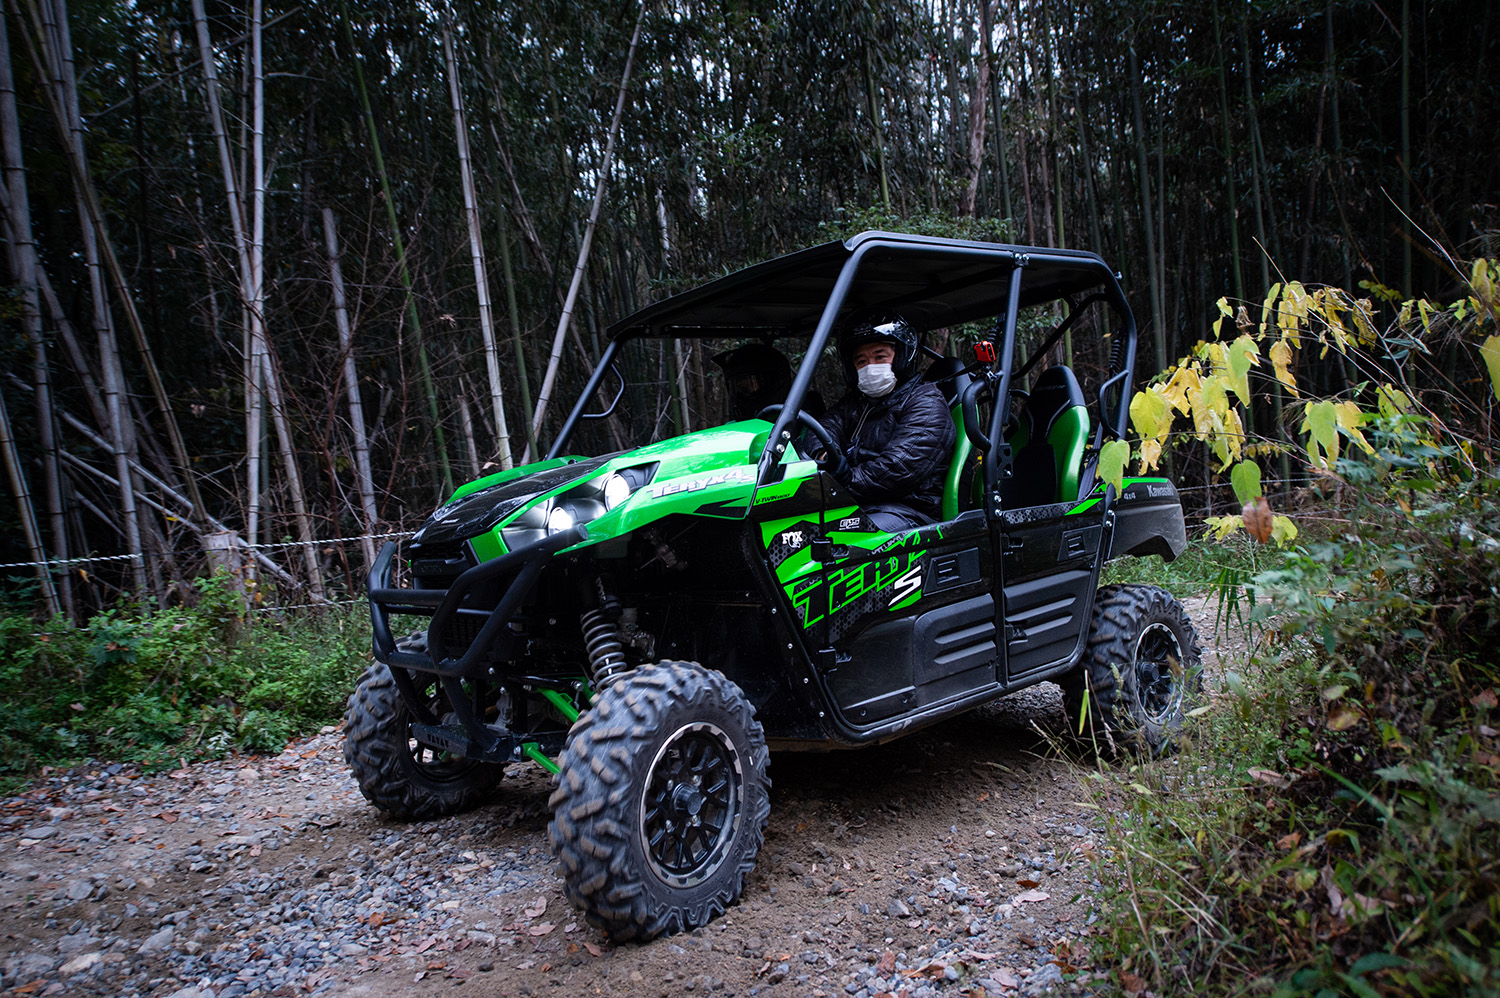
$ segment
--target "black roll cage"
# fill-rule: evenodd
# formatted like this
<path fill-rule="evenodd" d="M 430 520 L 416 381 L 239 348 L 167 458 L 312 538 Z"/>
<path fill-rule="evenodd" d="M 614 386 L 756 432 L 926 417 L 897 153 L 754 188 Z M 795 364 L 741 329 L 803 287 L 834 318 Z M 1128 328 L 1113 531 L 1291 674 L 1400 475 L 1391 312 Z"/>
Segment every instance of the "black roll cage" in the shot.
<path fill-rule="evenodd" d="M 546 456 L 560 457 L 580 419 L 602 418 L 615 411 L 624 383 L 607 409 L 599 414 L 584 412 L 608 371 L 614 367 L 624 343 L 635 338 L 673 333 L 721 334 L 767 328 L 766 324 L 692 323 L 693 318 L 711 310 L 703 304 L 714 300 L 716 289 L 737 293 L 785 275 L 790 278 L 844 255 L 813 330 L 811 340 L 757 465 L 757 488 L 771 482 L 779 475 L 780 459 L 790 441 L 792 425 L 856 280 L 878 254 L 881 268 L 890 271 L 893 261 L 946 262 L 984 265 L 983 274 L 1009 273 L 993 382 L 995 405 L 984 434 L 988 452 L 998 457 L 983 464 L 985 494 L 996 509 L 999 505 L 999 482 L 1008 474 L 1011 456 L 1003 432 L 1009 418 L 1012 382 L 1024 376 L 1094 302 L 1105 301 L 1120 320 L 1121 328 L 1110 366 L 1114 370 L 1098 388 L 1100 423 L 1092 446 L 1097 450 L 1106 439 L 1122 439 L 1127 423 L 1138 333 L 1136 322 L 1115 274 L 1099 256 L 1089 253 L 867 231 L 847 241 L 806 250 L 746 269 L 642 309 L 609 329 L 609 343 Z M 1020 307 L 1050 301 L 1067 301 L 1071 312 L 1019 371 L 1015 370 L 1016 332 Z M 1048 267 L 1090 278 L 1086 283 L 1075 279 L 1066 291 L 1051 293 L 1045 286 L 1035 300 L 1023 301 L 1025 273 L 1047 272 Z M 880 307 L 895 310 L 982 282 L 976 277 L 946 285 L 929 283 L 924 289 L 884 300 Z M 1077 303 L 1069 291 L 1091 291 Z M 1118 390 L 1120 399 L 1111 407 L 1107 395 Z M 791 313 L 798 318 L 811 314 L 805 310 Z"/>

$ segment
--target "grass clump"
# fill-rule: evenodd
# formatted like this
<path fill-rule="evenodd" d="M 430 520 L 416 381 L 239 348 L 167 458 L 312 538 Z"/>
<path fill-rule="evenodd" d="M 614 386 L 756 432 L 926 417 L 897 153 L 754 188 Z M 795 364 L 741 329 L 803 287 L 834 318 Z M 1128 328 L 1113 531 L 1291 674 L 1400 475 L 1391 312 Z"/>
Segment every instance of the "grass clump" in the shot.
<path fill-rule="evenodd" d="M 0 786 L 14 789 L 41 766 L 70 764 L 92 756 L 159 767 L 224 754 L 229 751 L 278 752 L 291 737 L 337 720 L 348 693 L 369 658 L 369 624 L 361 608 L 330 608 L 296 613 L 246 612 L 245 602 L 226 575 L 198 580 L 193 601 L 161 610 L 152 606 L 120 607 L 98 614 L 81 626 L 59 616 L 40 623 L 22 613 L 0 613 L 0 637 L 9 653 L 0 664 Z"/>
<path fill-rule="evenodd" d="M 1093 777 L 1113 803 L 1108 853 L 1099 866 L 1112 902 L 1095 950 L 1102 963 L 1114 963 L 1125 992 L 1299 996 L 1492 995 L 1500 992 L 1500 717 L 1496 699 L 1500 638 L 1500 483 L 1492 476 L 1454 474 L 1465 455 L 1417 452 L 1395 429 L 1372 433 L 1376 453 L 1340 462 L 1335 517 L 1245 580 L 1257 649 L 1249 668 L 1226 661 L 1215 706 L 1193 729 L 1191 741 L 1173 758 L 1139 763 L 1128 775 L 1103 771 Z"/>

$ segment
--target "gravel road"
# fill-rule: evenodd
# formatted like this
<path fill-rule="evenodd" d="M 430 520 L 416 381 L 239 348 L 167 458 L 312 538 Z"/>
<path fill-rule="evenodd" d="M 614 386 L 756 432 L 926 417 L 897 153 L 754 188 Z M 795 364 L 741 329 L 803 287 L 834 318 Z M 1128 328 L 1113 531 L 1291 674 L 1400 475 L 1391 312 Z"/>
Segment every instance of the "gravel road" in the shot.
<path fill-rule="evenodd" d="M 290 744 L 276 757 L 238 757 L 149 776 L 115 764 L 48 774 L 27 793 L 0 803 L 0 994 L 196 998 L 434 995 L 459 987 L 489 995 L 780 996 L 966 995 L 1088 993 L 1093 972 L 1083 954 L 1096 906 L 1090 861 L 1101 827 L 1080 801 L 1078 765 L 1051 753 L 1042 734 L 1063 728 L 1060 694 L 1047 683 L 890 745 L 833 755 L 773 755 L 773 807 L 764 849 L 740 904 L 707 928 L 643 945 L 612 946 L 567 907 L 546 841 L 550 777 L 532 764 L 514 767 L 488 806 L 460 817 L 408 824 L 385 819 L 362 798 L 342 762 L 342 733 L 334 728 Z"/>

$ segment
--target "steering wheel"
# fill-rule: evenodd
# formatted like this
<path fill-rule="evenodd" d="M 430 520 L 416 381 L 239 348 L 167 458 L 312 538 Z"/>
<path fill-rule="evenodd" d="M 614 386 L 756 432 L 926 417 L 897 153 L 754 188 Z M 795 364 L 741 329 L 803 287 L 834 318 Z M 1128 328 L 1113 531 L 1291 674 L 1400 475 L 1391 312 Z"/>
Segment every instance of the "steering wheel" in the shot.
<path fill-rule="evenodd" d="M 820 470 L 828 473 L 839 479 L 846 477 L 848 470 L 848 463 L 842 451 L 826 428 L 821 425 L 812 415 L 802 409 L 796 413 L 795 421 L 806 427 L 824 448 L 825 458 L 816 462 Z M 767 406 L 758 412 L 754 418 L 775 422 L 785 406 L 779 403 Z"/>

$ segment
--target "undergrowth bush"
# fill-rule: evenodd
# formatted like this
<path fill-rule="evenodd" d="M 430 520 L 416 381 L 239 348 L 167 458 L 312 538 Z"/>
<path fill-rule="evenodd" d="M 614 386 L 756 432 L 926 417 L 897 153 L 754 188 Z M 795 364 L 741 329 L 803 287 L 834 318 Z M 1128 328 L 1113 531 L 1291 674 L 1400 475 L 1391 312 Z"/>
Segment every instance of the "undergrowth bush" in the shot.
<path fill-rule="evenodd" d="M 0 709 L 0 784 L 13 787 L 41 765 L 67 763 L 91 756 L 158 766 L 222 755 L 230 750 L 277 752 L 295 735 L 335 721 L 369 654 L 369 623 L 361 606 L 296 612 L 246 612 L 244 602 L 225 575 L 199 580 L 193 602 L 168 608 L 119 607 L 97 615 L 80 627 L 61 617 L 40 623 L 22 613 L 0 613 L 0 637 L 9 652 L 0 665 L 0 686 L 6 701 Z"/>
<path fill-rule="evenodd" d="M 1330 511 L 1321 529 L 1305 529 L 1296 548 L 1267 554 L 1272 565 L 1249 579 L 1244 594 L 1258 638 L 1252 669 L 1234 667 L 1223 675 L 1215 704 L 1178 756 L 1093 775 L 1099 805 L 1109 800 L 1110 848 L 1099 869 L 1112 899 L 1095 955 L 1116 965 L 1126 993 L 1266 994 L 1279 996 L 1492 995 L 1500 993 L 1500 743 L 1496 692 L 1500 674 L 1500 481 L 1475 471 L 1471 452 L 1435 445 L 1412 417 L 1376 421 L 1367 428 L 1373 451 L 1344 457 L 1321 500 Z"/>

